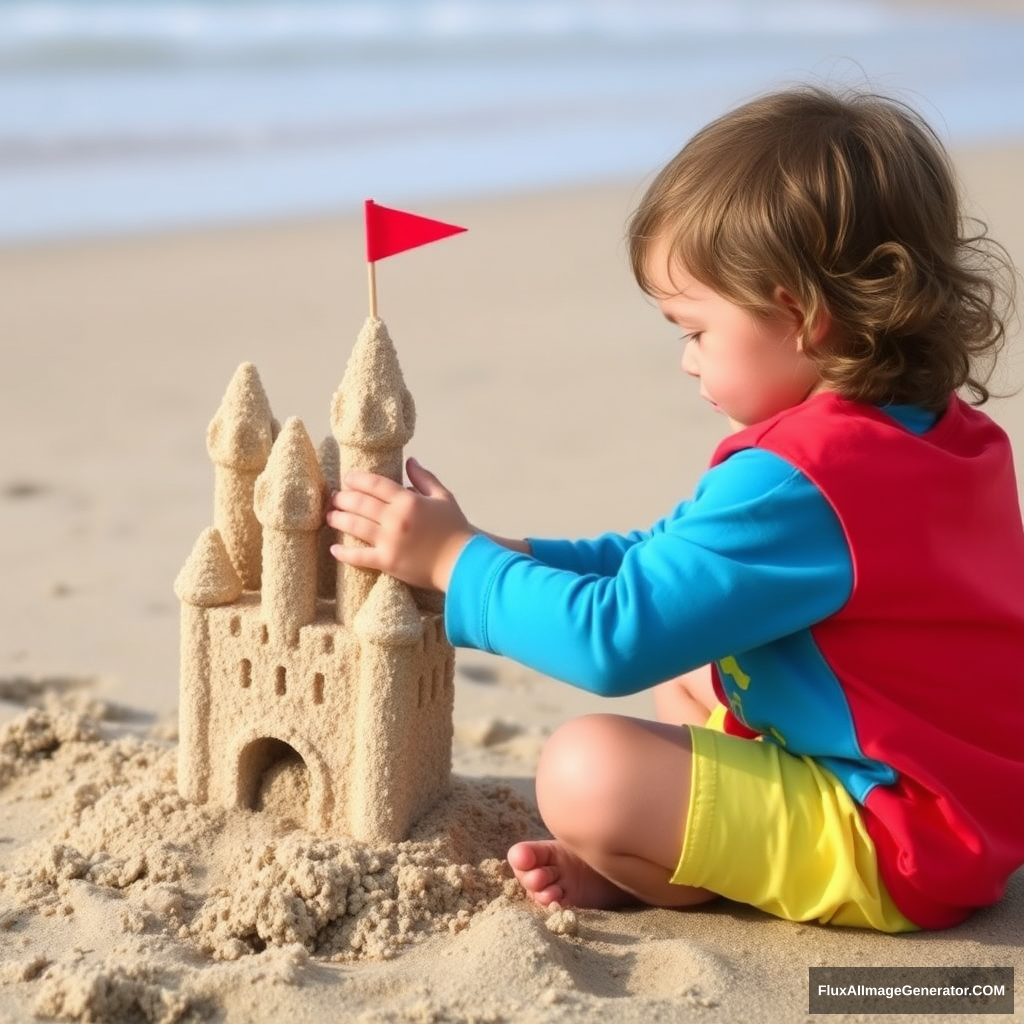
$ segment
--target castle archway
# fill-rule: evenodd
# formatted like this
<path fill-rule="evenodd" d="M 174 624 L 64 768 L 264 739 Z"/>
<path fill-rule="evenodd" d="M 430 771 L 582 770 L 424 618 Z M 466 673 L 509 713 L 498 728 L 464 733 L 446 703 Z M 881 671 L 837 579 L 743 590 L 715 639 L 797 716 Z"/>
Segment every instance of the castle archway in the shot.
<path fill-rule="evenodd" d="M 272 737 L 262 737 L 252 741 L 241 750 L 238 763 L 238 803 L 242 806 L 271 815 L 283 824 L 293 827 L 306 827 L 309 823 L 312 783 L 311 773 L 305 760 L 297 750 L 285 741 Z"/>

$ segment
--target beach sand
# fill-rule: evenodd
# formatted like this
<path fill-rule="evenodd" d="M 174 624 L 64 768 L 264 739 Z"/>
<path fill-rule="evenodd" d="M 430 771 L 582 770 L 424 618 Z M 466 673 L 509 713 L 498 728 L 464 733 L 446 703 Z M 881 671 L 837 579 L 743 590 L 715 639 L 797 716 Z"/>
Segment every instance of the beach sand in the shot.
<path fill-rule="evenodd" d="M 539 832 L 530 779 L 543 741 L 565 719 L 593 709 L 650 715 L 648 696 L 603 701 L 476 651 L 457 653 L 453 798 L 422 821 L 407 844 L 368 848 L 291 829 L 287 805 L 258 812 L 197 808 L 179 799 L 174 786 L 179 614 L 171 583 L 212 514 L 212 477 L 204 431 L 237 364 L 256 363 L 277 418 L 299 415 L 315 439 L 326 434 L 330 399 L 367 310 L 361 222 L 342 218 L 129 239 L 19 247 L 0 251 L 0 298 L 4 337 L 0 424 L 5 439 L 0 470 L 0 719 L 7 723 L 0 750 L 0 1020 L 169 1021 L 556 1022 L 592 1014 L 624 1022 L 805 1019 L 808 965 L 1011 965 L 1023 969 L 1024 872 L 1013 877 L 1005 901 L 950 932 L 899 937 L 786 923 L 724 901 L 695 911 L 541 912 L 524 903 L 501 860 L 509 841 Z M 688 494 L 725 427 L 677 370 L 678 341 L 630 279 L 622 241 L 625 222 L 643 187 L 635 183 L 431 206 L 425 213 L 469 227 L 470 233 L 386 262 L 377 268 L 381 308 L 419 412 L 411 452 L 442 478 L 477 525 L 506 535 L 581 535 L 645 525 Z M 955 154 L 973 207 L 1024 265 L 1023 145 L 1009 143 Z M 1024 394 L 987 406 L 1012 434 L 1024 480 Z M 995 387 L 1008 392 L 1024 383 L 1020 337 L 1012 339 Z"/>

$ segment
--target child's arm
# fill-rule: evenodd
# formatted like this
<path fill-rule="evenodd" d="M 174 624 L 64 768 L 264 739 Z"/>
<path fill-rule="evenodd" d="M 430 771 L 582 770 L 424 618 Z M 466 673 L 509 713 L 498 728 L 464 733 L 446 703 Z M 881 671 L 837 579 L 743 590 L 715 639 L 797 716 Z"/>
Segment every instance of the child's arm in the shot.
<path fill-rule="evenodd" d="M 700 665 L 806 629 L 837 611 L 848 598 L 852 584 L 852 563 L 842 527 L 825 498 L 804 475 L 779 457 L 751 449 L 735 455 L 703 476 L 692 502 L 645 541 L 628 548 L 615 575 L 601 576 L 560 570 L 493 545 L 484 535 L 471 538 L 461 551 L 451 579 L 445 607 L 446 627 L 451 643 L 503 654 L 552 676 L 609 697 L 633 693 Z"/>
<path fill-rule="evenodd" d="M 666 524 L 683 514 L 690 502 L 682 502 L 672 514 L 644 531 L 635 530 L 625 534 L 606 533 L 594 538 L 576 540 L 527 538 L 531 555 L 546 565 L 581 574 L 594 574 L 608 577 L 619 571 L 624 557 L 632 547 L 649 539 L 654 535 L 663 531 Z"/>
<path fill-rule="evenodd" d="M 452 643 L 504 654 L 558 678 L 607 696 L 634 692 L 701 664 L 811 626 L 842 606 L 853 582 L 850 556 L 841 527 L 824 497 L 800 472 L 769 452 L 740 452 L 704 476 L 693 500 L 643 542 L 629 546 L 615 575 L 582 574 L 553 567 L 498 544 L 469 525 L 451 495 L 415 462 L 408 467 L 414 491 L 370 474 L 350 474 L 328 517 L 329 524 L 371 545 L 367 548 L 334 546 L 338 560 L 391 573 L 411 583 L 447 589 L 446 626 Z"/>
<path fill-rule="evenodd" d="M 477 533 L 481 533 L 499 545 L 510 550 L 527 555 L 532 555 L 533 553 L 530 541 L 527 539 L 516 539 L 503 537 L 486 531 L 476 530 Z"/>

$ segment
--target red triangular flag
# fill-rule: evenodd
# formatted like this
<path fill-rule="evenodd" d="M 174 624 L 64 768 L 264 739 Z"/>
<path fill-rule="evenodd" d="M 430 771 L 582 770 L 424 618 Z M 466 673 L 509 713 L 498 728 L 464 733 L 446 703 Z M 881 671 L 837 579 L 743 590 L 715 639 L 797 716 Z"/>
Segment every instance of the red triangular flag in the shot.
<path fill-rule="evenodd" d="M 462 227 L 379 205 L 369 198 L 365 203 L 365 226 L 367 261 L 371 263 L 409 249 L 424 245 L 467 230 Z"/>

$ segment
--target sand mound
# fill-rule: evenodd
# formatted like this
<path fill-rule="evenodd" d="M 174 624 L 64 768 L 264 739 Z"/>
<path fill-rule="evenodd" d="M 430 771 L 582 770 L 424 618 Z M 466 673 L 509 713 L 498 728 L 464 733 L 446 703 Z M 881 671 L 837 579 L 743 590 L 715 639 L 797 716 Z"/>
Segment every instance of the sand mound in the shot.
<path fill-rule="evenodd" d="M 0 927 L 16 935 L 31 920 L 73 921 L 75 929 L 113 939 L 116 956 L 87 964 L 81 951 L 57 962 L 35 955 L 8 960 L 0 982 L 37 982 L 36 1012 L 59 1019 L 175 1021 L 201 1001 L 194 976 L 186 983 L 180 966 L 234 960 L 278 949 L 263 965 L 286 980 L 297 963 L 388 960 L 427 935 L 458 933 L 482 910 L 523 901 L 502 856 L 511 841 L 540 829 L 534 811 L 509 787 L 483 781 L 454 780 L 450 796 L 415 827 L 408 841 L 376 846 L 344 839 L 324 839 L 295 827 L 290 815 L 306 784 L 301 764 L 285 763 L 264 782 L 261 811 L 231 810 L 190 804 L 177 794 L 174 749 L 169 743 L 137 737 L 104 738 L 102 724 L 80 713 L 32 708 L 0 729 L 1 828 L 20 842 L 13 859 L 0 874 L 0 894 L 8 908 Z"/>
<path fill-rule="evenodd" d="M 558 910 L 546 915 L 522 899 L 501 858 L 508 842 L 540 830 L 531 808 L 505 784 L 456 778 L 451 795 L 401 843 L 377 846 L 315 836 L 291 824 L 304 782 L 298 765 L 285 763 L 264 787 L 264 810 L 232 811 L 189 804 L 174 786 L 175 750 L 172 741 L 112 734 L 117 726 L 47 701 L 47 708 L 33 706 L 0 730 L 0 1020 L 40 1018 L 108 1024 L 275 1024 L 280 1021 L 352 1021 L 358 1024 L 562 1024 L 590 1018 L 636 1024 L 723 1024 L 736 1020 L 796 1020 L 807 1014 L 807 964 L 1020 962 L 1017 935 L 1024 875 L 1015 876 L 1007 900 L 951 933 L 898 936 L 796 925 L 730 905 L 711 905 L 686 913 L 648 908 L 621 912 Z"/>

